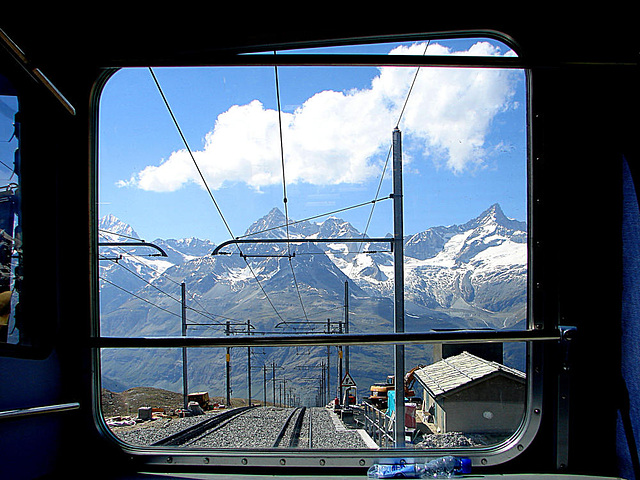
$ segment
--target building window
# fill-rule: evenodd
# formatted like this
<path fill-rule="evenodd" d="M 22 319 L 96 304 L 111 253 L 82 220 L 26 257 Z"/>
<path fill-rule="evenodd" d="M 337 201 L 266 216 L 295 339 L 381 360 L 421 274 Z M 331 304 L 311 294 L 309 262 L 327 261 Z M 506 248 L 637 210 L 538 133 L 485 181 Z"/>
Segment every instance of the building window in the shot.
<path fill-rule="evenodd" d="M 328 460 L 363 466 L 385 451 L 422 453 L 452 446 L 485 458 L 515 437 L 530 435 L 534 380 L 529 375 L 535 336 L 529 303 L 527 74 L 511 47 L 493 38 L 456 38 L 239 55 L 221 60 L 223 66 L 127 68 L 111 71 L 99 96 L 97 225 L 99 306 L 96 323 L 102 418 L 110 432 L 132 450 L 150 445 L 222 452 L 246 452 L 249 464 L 275 462 L 282 447 L 261 432 L 204 440 L 163 440 L 147 433 L 236 412 L 244 425 L 280 423 L 297 407 L 306 407 L 313 424 L 340 428 L 332 436 L 300 435 L 307 451 L 328 453 Z M 295 461 L 317 465 L 318 457 L 298 454 Z M 448 367 L 460 374 L 453 386 L 451 375 L 436 375 Z M 401 374 L 405 388 L 401 400 L 394 395 Z"/>

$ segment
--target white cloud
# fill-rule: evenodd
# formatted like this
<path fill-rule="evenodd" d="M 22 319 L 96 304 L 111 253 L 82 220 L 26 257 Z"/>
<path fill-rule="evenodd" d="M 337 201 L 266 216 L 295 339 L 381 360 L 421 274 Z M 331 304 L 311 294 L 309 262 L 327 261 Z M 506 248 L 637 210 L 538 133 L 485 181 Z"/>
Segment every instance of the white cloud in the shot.
<path fill-rule="evenodd" d="M 383 67 L 369 88 L 345 92 L 325 91 L 315 94 L 293 113 L 281 113 L 287 183 L 304 182 L 314 184 L 358 183 L 378 175 L 390 143 L 391 133 L 414 76 L 415 69 Z M 435 161 L 457 173 L 482 165 L 485 139 L 495 115 L 506 108 L 513 92 L 510 72 L 502 70 L 459 69 L 421 69 L 401 123 L 403 135 L 419 140 L 424 153 L 437 153 Z M 258 100 L 245 105 L 236 105 L 218 116 L 214 128 L 206 137 L 202 149 L 192 152 L 211 189 L 218 189 L 226 182 L 243 182 L 257 189 L 282 182 L 278 112 L 264 107 Z M 175 191 L 190 182 L 202 183 L 188 151 L 180 150 L 158 165 L 146 167 L 121 185 L 134 185 L 144 190 Z M 429 54 L 496 55 L 497 51 L 487 43 L 478 43 L 465 52 L 452 52 L 437 44 L 429 46 Z M 423 54 L 423 44 L 396 50 L 391 54 L 408 53 Z"/>

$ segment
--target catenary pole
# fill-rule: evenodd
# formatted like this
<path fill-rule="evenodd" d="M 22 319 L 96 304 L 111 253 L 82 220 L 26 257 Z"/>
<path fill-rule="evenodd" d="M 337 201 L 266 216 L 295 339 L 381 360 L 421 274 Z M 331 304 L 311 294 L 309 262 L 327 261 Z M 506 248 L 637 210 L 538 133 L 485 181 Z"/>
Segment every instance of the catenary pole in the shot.
<path fill-rule="evenodd" d="M 227 408 L 231 408 L 231 380 L 230 347 L 226 347 L 226 404 Z M 230 336 L 230 322 L 226 321 L 225 335 Z"/>
<path fill-rule="evenodd" d="M 348 281 L 345 281 L 344 306 L 345 311 L 344 314 L 344 333 L 349 335 L 349 286 Z M 344 351 L 345 355 L 345 371 L 348 375 L 350 366 L 349 363 L 349 347 L 347 344 Z"/>
<path fill-rule="evenodd" d="M 247 347 L 247 385 L 248 401 L 248 405 L 251 406 L 252 400 L 252 387 L 251 382 L 252 384 L 251 373 L 251 347 Z M 251 321 L 247 319 L 247 335 L 251 335 Z"/>
<path fill-rule="evenodd" d="M 404 254 L 403 247 L 404 236 L 403 231 L 403 202 L 402 179 L 402 156 L 401 133 L 397 126 L 393 132 L 393 197 L 394 219 L 394 282 L 395 286 L 394 313 L 394 333 L 404 333 L 404 277 L 403 258 Z M 405 448 L 405 415 L 404 392 L 404 372 L 405 368 L 404 351 L 404 344 L 395 344 L 395 427 L 394 436 L 396 448 Z"/>
<path fill-rule="evenodd" d="M 183 383 L 183 400 L 184 408 L 187 409 L 188 405 L 188 381 L 187 358 L 187 347 L 183 347 L 182 350 Z M 186 314 L 187 310 L 186 305 L 186 286 L 184 282 L 181 285 L 181 312 L 182 334 L 183 337 L 186 337 L 187 333 Z"/>

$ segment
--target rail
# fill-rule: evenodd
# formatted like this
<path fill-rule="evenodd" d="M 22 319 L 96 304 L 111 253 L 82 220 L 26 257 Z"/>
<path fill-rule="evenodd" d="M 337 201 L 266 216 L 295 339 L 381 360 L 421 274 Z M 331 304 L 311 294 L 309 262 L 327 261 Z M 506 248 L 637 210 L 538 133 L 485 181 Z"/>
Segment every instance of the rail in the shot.
<path fill-rule="evenodd" d="M 152 444 L 152 446 L 173 446 L 182 445 L 202 434 L 206 431 L 216 427 L 226 420 L 233 418 L 241 414 L 250 409 L 256 407 L 250 406 L 240 407 L 220 413 L 214 417 L 177 433 Z"/>
<path fill-rule="evenodd" d="M 300 429 L 306 408 L 304 407 L 298 407 L 294 409 L 288 417 L 276 438 L 273 444 L 273 448 L 278 448 L 286 432 L 293 417 L 297 414 L 296 421 L 293 428 L 292 435 L 290 441 L 290 447 L 296 441 L 300 433 Z"/>

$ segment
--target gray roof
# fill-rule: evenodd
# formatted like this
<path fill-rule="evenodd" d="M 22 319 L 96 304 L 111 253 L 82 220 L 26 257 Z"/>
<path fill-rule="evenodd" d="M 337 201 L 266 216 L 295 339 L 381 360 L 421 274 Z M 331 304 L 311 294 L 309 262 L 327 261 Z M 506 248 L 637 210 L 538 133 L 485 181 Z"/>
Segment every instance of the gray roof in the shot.
<path fill-rule="evenodd" d="M 417 381 L 435 397 L 480 380 L 484 379 L 490 375 L 502 373 L 521 381 L 527 377 L 523 372 L 492 361 L 482 359 L 465 351 L 458 355 L 446 358 L 415 371 L 414 374 Z"/>

